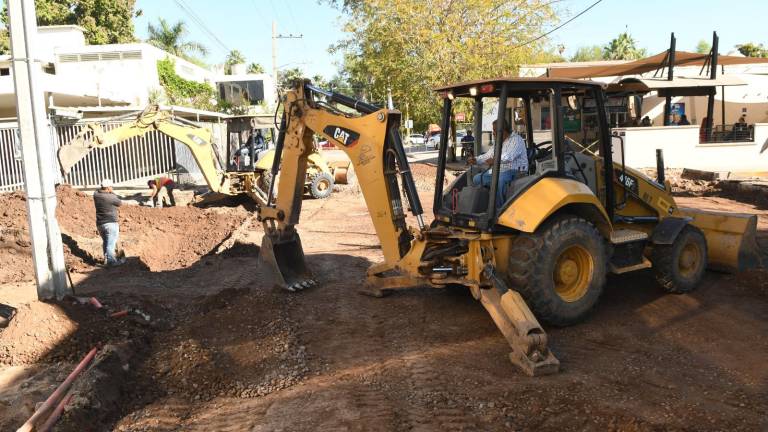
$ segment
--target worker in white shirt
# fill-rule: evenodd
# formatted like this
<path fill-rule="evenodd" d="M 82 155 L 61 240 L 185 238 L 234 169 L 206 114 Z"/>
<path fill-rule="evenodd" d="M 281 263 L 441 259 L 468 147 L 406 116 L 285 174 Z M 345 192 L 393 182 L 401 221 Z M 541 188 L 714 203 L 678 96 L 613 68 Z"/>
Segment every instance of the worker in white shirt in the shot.
<path fill-rule="evenodd" d="M 523 138 L 518 134 L 512 130 L 506 120 L 503 120 L 502 127 L 502 143 L 499 182 L 496 193 L 496 206 L 503 205 L 505 186 L 514 179 L 519 172 L 528 172 L 528 162 L 526 146 Z M 494 147 L 491 147 L 488 151 L 476 158 L 471 158 L 467 161 L 471 164 L 486 164 L 489 168 L 481 173 L 473 176 L 473 184 L 489 187 L 492 179 L 492 170 L 495 160 Z M 496 138 L 497 124 L 494 120 L 492 128 L 494 139 Z"/>

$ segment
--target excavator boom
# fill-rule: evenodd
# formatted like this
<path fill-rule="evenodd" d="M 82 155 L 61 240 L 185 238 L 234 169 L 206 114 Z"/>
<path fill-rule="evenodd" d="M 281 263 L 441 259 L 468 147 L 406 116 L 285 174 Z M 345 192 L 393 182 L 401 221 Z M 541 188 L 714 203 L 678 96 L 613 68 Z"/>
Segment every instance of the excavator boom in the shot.
<path fill-rule="evenodd" d="M 175 117 L 167 111 L 161 109 L 156 105 L 150 105 L 132 121 L 114 128 L 105 130 L 102 124 L 94 123 L 86 124 L 81 131 L 68 143 L 61 146 L 58 152 L 58 157 L 63 174 L 68 174 L 73 167 L 94 149 L 102 149 L 107 148 L 134 137 L 140 137 L 151 131 L 158 131 L 182 143 L 190 150 L 202 173 L 210 190 L 214 192 L 226 191 L 222 171 L 216 167 L 221 165 L 212 146 L 212 135 L 210 130 L 198 126 L 183 119 Z"/>

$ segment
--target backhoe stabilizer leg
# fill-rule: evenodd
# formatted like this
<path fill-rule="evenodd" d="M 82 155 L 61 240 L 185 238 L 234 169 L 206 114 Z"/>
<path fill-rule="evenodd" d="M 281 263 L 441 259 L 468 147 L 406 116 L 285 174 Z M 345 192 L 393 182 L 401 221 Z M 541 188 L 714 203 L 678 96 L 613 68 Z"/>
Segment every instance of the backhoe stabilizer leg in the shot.
<path fill-rule="evenodd" d="M 500 281 L 492 279 L 496 287 L 480 290 L 481 302 L 507 340 L 513 351 L 509 355 L 510 360 L 525 373 L 530 376 L 539 376 L 557 373 L 559 369 L 559 361 L 548 348 L 546 334 L 521 296 L 516 291 L 508 289 L 505 285 L 499 286 Z"/>

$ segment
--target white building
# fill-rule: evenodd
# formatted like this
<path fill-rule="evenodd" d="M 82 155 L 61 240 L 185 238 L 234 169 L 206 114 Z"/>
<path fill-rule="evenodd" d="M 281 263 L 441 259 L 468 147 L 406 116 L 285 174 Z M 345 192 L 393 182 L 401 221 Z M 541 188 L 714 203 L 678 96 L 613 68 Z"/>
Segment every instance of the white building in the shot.
<path fill-rule="evenodd" d="M 55 26 L 43 26 L 38 28 L 38 42 L 39 56 L 44 61 L 43 87 L 46 93 L 47 107 L 116 106 L 128 105 L 142 107 L 149 103 L 150 95 L 161 90 L 157 68 L 157 61 L 170 58 L 174 61 L 176 73 L 182 78 L 199 82 L 207 82 L 220 94 L 225 94 L 218 82 L 224 83 L 224 87 L 232 89 L 228 94 L 244 94 L 243 89 L 250 95 L 250 104 L 258 104 L 263 100 L 272 107 L 276 99 L 275 85 L 270 76 L 265 74 L 228 75 L 202 67 L 145 43 L 112 44 L 104 45 L 87 45 L 84 35 L 84 29 L 75 25 Z M 14 89 L 10 56 L 0 56 L 0 118 L 12 118 L 16 116 Z"/>

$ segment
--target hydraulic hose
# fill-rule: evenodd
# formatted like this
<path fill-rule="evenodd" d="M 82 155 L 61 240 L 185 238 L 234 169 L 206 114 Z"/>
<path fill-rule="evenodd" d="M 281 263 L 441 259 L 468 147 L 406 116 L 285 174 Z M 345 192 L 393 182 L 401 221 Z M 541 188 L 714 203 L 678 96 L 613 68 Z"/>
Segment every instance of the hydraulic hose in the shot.
<path fill-rule="evenodd" d="M 272 181 L 270 182 L 266 205 L 270 207 L 274 192 L 275 180 L 280 167 L 281 157 L 284 145 L 286 125 L 286 112 L 284 111 L 281 117 L 280 127 L 276 144 L 273 162 L 271 169 Z M 288 107 L 284 108 L 288 110 Z"/>
<path fill-rule="evenodd" d="M 423 210 L 420 200 L 407 159 L 397 127 L 397 125 L 392 125 L 388 131 L 391 147 L 394 150 L 400 170 L 401 177 L 405 188 L 405 192 L 413 214 L 417 219 L 420 229 L 424 229 L 424 223 L 422 218 Z"/>

